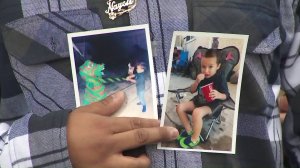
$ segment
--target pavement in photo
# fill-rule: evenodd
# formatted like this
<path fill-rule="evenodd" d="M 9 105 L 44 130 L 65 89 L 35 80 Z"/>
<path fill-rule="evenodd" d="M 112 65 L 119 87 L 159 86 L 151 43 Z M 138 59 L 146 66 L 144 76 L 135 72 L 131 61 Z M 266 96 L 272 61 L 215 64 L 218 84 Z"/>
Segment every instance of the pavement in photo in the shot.
<path fill-rule="evenodd" d="M 139 101 L 137 96 L 137 92 L 135 84 L 132 84 L 128 87 L 122 90 L 126 93 L 127 99 L 121 108 L 114 116 L 123 117 L 133 117 L 152 118 L 156 118 L 157 114 L 153 111 L 153 105 L 152 92 L 150 80 L 146 80 L 145 94 L 145 98 L 147 106 L 147 108 L 146 112 L 142 112 L 142 105 L 137 105 L 137 104 Z"/>
<path fill-rule="evenodd" d="M 117 91 L 124 91 L 126 95 L 126 99 L 123 105 L 113 116 L 118 117 L 135 117 L 150 118 L 152 118 L 150 119 L 157 118 L 156 110 L 154 113 L 153 108 L 153 103 L 152 94 L 151 83 L 149 79 L 146 79 L 145 92 L 146 110 L 147 108 L 146 112 L 142 112 L 142 105 L 136 105 L 139 101 L 137 95 L 136 85 L 127 81 L 118 82 L 114 83 L 111 83 L 105 86 L 106 91 L 107 95 L 111 95 Z M 84 93 L 84 88 L 79 89 L 80 95 L 81 103 L 83 98 Z"/>

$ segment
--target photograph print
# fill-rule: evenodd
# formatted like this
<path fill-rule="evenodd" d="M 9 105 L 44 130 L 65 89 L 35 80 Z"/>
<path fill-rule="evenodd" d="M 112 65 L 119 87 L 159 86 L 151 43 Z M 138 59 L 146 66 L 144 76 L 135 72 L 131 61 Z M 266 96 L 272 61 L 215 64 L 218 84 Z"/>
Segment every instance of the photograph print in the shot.
<path fill-rule="evenodd" d="M 74 87 L 76 103 L 77 107 L 87 105 L 102 100 L 118 91 L 124 91 L 127 97 L 125 102 L 122 107 L 114 116 L 123 117 L 140 117 L 157 119 L 157 112 L 155 94 L 155 81 L 148 25 L 141 25 L 137 26 L 132 26 L 108 29 L 97 30 L 73 33 L 68 34 L 68 39 L 71 62 Z"/>
<path fill-rule="evenodd" d="M 166 97 L 165 99 L 162 113 L 161 126 L 172 126 L 177 128 L 180 134 L 175 141 L 158 144 L 158 149 L 195 151 L 234 154 L 235 150 L 236 135 L 238 111 L 242 73 L 245 57 L 248 35 L 229 34 L 194 32 L 174 32 L 172 41 L 168 67 L 166 89 L 165 93 Z"/>

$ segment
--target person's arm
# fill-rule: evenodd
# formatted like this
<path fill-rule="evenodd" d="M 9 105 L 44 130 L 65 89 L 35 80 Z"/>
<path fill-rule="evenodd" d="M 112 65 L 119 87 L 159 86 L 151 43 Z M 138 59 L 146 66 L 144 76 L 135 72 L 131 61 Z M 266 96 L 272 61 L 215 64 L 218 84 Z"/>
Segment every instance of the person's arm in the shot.
<path fill-rule="evenodd" d="M 135 75 L 133 74 L 126 77 L 127 82 L 128 81 L 134 83 L 136 83 L 136 80 L 134 79 Z"/>
<path fill-rule="evenodd" d="M 68 116 L 68 110 L 56 112 L 52 112 L 42 117 L 36 115 L 32 113 L 26 102 L 25 97 L 13 73 L 13 70 L 10 64 L 7 53 L 0 39 L 0 168 L 21 167 L 39 167 L 37 166 L 46 167 L 72 167 L 68 155 L 66 136 L 66 124 Z"/>
<path fill-rule="evenodd" d="M 129 62 L 128 67 L 128 75 L 133 75 L 134 69 L 136 69 L 132 66 L 131 65 Z"/>
<path fill-rule="evenodd" d="M 212 100 L 218 99 L 221 100 L 225 100 L 229 98 L 230 96 L 229 90 L 228 89 L 226 80 L 223 74 L 221 73 L 217 79 L 216 84 L 218 87 L 217 89 L 212 90 L 211 94 L 210 92 L 210 98 L 211 96 Z"/>
<path fill-rule="evenodd" d="M 197 88 L 200 82 L 205 78 L 204 74 L 198 74 L 196 79 L 192 85 L 191 86 L 191 91 L 190 89 L 191 93 L 195 93 L 197 90 Z"/>
<path fill-rule="evenodd" d="M 129 167 L 133 168 L 138 167 L 149 167 L 150 163 L 150 159 L 144 154 L 136 157 L 124 156 L 123 151 L 136 148 L 142 145 L 156 143 L 160 141 L 174 140 L 178 136 L 178 132 L 175 128 L 167 127 L 159 127 L 159 121 L 154 119 L 147 119 L 127 117 L 119 117 L 121 118 L 109 117 L 122 106 L 125 98 L 124 92 L 118 92 L 113 95 L 100 102 L 93 103 L 90 105 L 81 107 L 75 110 L 70 114 L 67 127 L 68 147 L 72 164 L 76 167 L 121 167 Z"/>
<path fill-rule="evenodd" d="M 29 167 L 44 166 L 71 167 L 70 160 L 69 162 L 66 140 L 66 122 L 68 114 L 68 110 L 56 112 L 52 112 L 47 115 L 40 117 L 29 112 L 23 94 L 19 94 L 13 97 L 4 97 L 2 94 L 0 105 L 0 113 L 1 117 L 0 122 L 0 167 Z"/>
<path fill-rule="evenodd" d="M 6 130 L 5 134 L 1 135 L 2 139 L 0 159 L 0 167 L 41 167 L 45 166 L 54 167 L 72 167 L 69 158 L 67 146 L 66 135 L 66 123 L 69 110 L 62 111 L 52 112 L 45 116 L 41 117 L 35 115 L 30 113 L 12 122 L 11 121 L 5 122 L 1 122 L 0 127 L 1 130 Z"/>
<path fill-rule="evenodd" d="M 54 167 L 119 167 L 126 165 L 125 167 L 147 167 L 151 164 L 149 158 L 143 154 L 137 157 L 124 156 L 121 152 L 147 144 L 155 143 L 160 141 L 173 140 L 178 136 L 178 132 L 175 128 L 165 127 L 159 127 L 159 121 L 152 119 L 132 118 L 128 117 L 120 118 L 114 118 L 109 116 L 121 107 L 125 99 L 124 93 L 118 92 L 104 100 L 87 106 L 81 107 L 69 113 L 72 110 L 65 110 L 52 112 L 42 117 L 30 113 L 12 122 L 1 122 L 0 127 L 1 131 L 6 130 L 1 136 L 1 142 L 0 167 L 41 167 L 45 166 Z"/>
<path fill-rule="evenodd" d="M 0 168 L 19 167 L 32 167 L 43 166 L 70 167 L 71 165 L 68 156 L 68 151 L 66 147 L 66 128 L 65 128 L 67 117 L 67 111 L 54 112 L 42 117 L 37 116 L 32 113 L 25 100 L 25 97 L 13 73 L 13 70 L 10 64 L 7 53 L 1 40 L 0 41 L 0 117 Z"/>
<path fill-rule="evenodd" d="M 213 89 L 215 90 L 212 90 L 209 96 L 213 99 L 212 100 L 218 99 L 221 100 L 226 100 L 227 99 L 227 95 L 223 93 L 219 92 L 220 91 Z"/>
<path fill-rule="evenodd" d="M 123 156 L 122 151 L 128 149 L 137 147 L 146 144 L 166 140 L 176 139 L 178 132 L 175 128 L 159 127 L 159 121 L 155 120 L 135 118 L 113 118 L 108 116 L 120 107 L 124 100 L 124 94 L 119 94 L 119 96 L 111 96 L 104 100 L 85 107 L 79 108 L 70 113 L 71 110 L 52 111 L 43 116 L 38 116 L 32 113 L 26 102 L 21 89 L 15 78 L 9 63 L 8 56 L 3 54 L 4 48 L 0 47 L 0 89 L 0 168 L 21 167 L 114 167 L 121 167 L 120 164 L 130 167 L 149 167 L 150 161 L 144 154 L 136 158 L 127 156 Z M 114 160 L 125 160 L 118 163 Z M 99 160 L 92 160 L 94 158 Z"/>

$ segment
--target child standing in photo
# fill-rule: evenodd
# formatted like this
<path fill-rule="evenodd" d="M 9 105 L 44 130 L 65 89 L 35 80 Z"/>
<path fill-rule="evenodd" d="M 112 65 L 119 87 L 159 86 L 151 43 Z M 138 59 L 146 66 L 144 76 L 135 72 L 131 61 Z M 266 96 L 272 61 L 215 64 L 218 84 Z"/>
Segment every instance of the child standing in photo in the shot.
<path fill-rule="evenodd" d="M 196 80 L 191 86 L 191 93 L 195 93 L 197 91 L 198 93 L 192 100 L 178 104 L 176 108 L 176 111 L 185 129 L 185 130 L 181 132 L 177 139 L 179 143 L 182 148 L 192 148 L 196 146 L 200 143 L 200 134 L 202 129 L 203 123 L 203 117 L 211 114 L 213 110 L 220 104 L 222 100 L 229 98 L 229 93 L 225 77 L 219 70 L 221 66 L 221 61 L 219 56 L 217 50 L 209 49 L 201 58 L 201 73 L 198 74 Z M 214 85 L 212 89 L 208 94 L 210 101 L 204 101 L 201 98 L 202 92 L 201 87 L 211 84 Z M 188 114 L 192 114 L 192 125 L 189 120 Z"/>
<path fill-rule="evenodd" d="M 136 84 L 137 94 L 139 101 L 137 104 L 138 105 L 142 105 L 142 112 L 146 112 L 146 108 L 145 93 L 145 63 L 143 62 L 138 62 L 136 66 L 136 74 L 129 74 L 129 75 L 126 79 L 126 80 Z M 129 71 L 133 71 L 133 70 L 131 66 L 129 68 L 131 67 L 131 70 Z"/>

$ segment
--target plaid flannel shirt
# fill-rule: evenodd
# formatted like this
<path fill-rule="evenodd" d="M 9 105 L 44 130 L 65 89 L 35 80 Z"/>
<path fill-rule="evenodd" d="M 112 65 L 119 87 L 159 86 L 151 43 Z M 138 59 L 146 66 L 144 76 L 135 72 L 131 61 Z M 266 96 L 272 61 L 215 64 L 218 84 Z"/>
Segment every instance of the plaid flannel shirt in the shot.
<path fill-rule="evenodd" d="M 174 151 L 157 150 L 155 146 L 147 146 L 146 150 L 152 161 L 152 167 L 168 167 L 173 168 L 194 167 L 212 168 L 216 167 L 241 168 L 253 167 L 270 168 L 283 168 L 283 157 L 281 129 L 278 109 L 275 101 L 281 82 L 292 103 L 287 119 L 284 142 L 287 155 L 290 159 L 292 166 L 300 167 L 299 154 L 299 125 L 295 121 L 299 117 L 298 108 L 300 78 L 296 75 L 300 66 L 298 58 L 299 38 L 299 33 L 295 33 L 295 6 L 299 4 L 297 0 L 239 0 L 229 1 L 225 0 L 215 1 L 193 0 L 139 0 L 135 10 L 122 16 L 115 21 L 110 21 L 104 12 L 107 7 L 106 0 L 52 0 L 37 1 L 31 0 L 0 0 L 0 23 L 1 27 L 0 46 L 0 93 L 1 97 L 0 108 L 0 167 L 71 167 L 67 149 L 66 134 L 66 123 L 69 113 L 75 106 L 70 64 L 66 37 L 66 33 L 80 31 L 141 24 L 149 24 L 154 51 L 154 66 L 156 71 L 158 106 L 159 112 L 164 90 L 164 80 L 173 31 L 199 31 L 240 34 L 250 34 L 246 57 L 241 91 L 235 155 Z"/>

